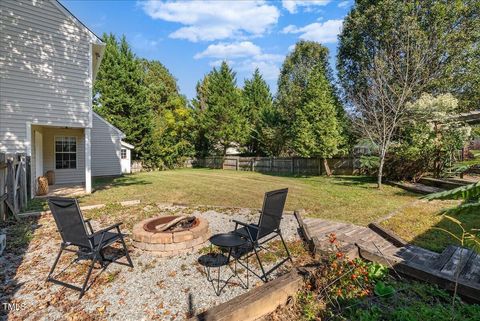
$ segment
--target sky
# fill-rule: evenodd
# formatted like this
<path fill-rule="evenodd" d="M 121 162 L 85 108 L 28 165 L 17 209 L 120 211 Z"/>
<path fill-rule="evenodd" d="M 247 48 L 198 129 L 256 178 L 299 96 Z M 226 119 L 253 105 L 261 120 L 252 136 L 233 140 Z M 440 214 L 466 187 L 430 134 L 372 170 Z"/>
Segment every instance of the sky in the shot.
<path fill-rule="evenodd" d="M 196 82 L 225 59 L 236 73 L 238 86 L 242 86 L 244 79 L 250 78 L 255 68 L 259 69 L 270 86 L 272 93 L 276 92 L 278 75 L 285 56 L 292 50 L 296 42 L 302 39 L 320 42 L 330 49 L 330 64 L 334 69 L 336 50 L 338 43 L 337 36 L 341 30 L 343 19 L 351 8 L 354 0 L 291 0 L 275 1 L 237 0 L 223 1 L 219 0 L 169 1 L 146 0 L 140 1 L 116 0 L 107 1 L 96 0 L 60 0 L 62 4 L 95 33 L 100 36 L 104 33 L 112 33 L 118 36 L 125 35 L 134 52 L 139 57 L 158 60 L 166 66 L 178 81 L 181 92 L 190 99 L 195 97 Z"/>

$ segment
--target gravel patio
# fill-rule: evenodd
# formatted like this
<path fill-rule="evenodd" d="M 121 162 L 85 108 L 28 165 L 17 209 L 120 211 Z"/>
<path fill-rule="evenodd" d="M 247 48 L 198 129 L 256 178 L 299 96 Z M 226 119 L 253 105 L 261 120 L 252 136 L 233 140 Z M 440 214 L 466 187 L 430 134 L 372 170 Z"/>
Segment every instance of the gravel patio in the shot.
<path fill-rule="evenodd" d="M 133 269 L 122 265 L 110 264 L 102 273 L 100 268 L 94 271 L 94 283 L 82 299 L 78 301 L 78 292 L 50 283 L 46 283 L 45 279 L 57 253 L 60 242 L 60 238 L 51 215 L 44 215 L 38 219 L 33 219 L 23 226 L 23 237 L 28 239 L 16 239 L 9 241 L 11 245 L 0 259 L 0 302 L 9 302 L 14 311 L 0 310 L 0 320 L 73 320 L 183 320 L 208 308 L 229 300 L 247 291 L 237 284 L 228 284 L 220 296 L 216 296 L 211 283 L 207 281 L 204 269 L 197 261 L 200 255 L 208 250 L 209 242 L 204 243 L 206 247 L 195 253 L 179 255 L 171 258 L 161 258 L 133 247 L 129 235 L 126 239 L 134 265 Z M 234 227 L 233 219 L 249 222 L 257 222 L 259 212 L 247 209 L 193 208 L 158 204 L 144 204 L 133 207 L 107 207 L 101 210 L 84 211 L 84 216 L 93 218 L 94 228 L 118 221 L 126 222 L 122 227 L 123 232 L 129 234 L 134 223 L 146 217 L 186 213 L 207 219 L 212 234 L 231 231 Z M 281 227 L 295 261 L 303 248 L 297 231 L 298 225 L 293 215 L 285 215 Z M 85 274 L 86 264 L 78 263 L 70 267 L 65 276 L 67 280 L 80 282 Z M 59 266 L 64 268 L 72 260 L 73 255 L 65 255 Z M 250 289 L 263 283 L 258 279 L 250 275 Z M 287 262 L 276 274 L 284 273 L 291 265 Z M 7 226 L 7 234 L 11 235 L 16 231 L 9 231 Z M 275 257 L 270 264 L 274 265 Z"/>

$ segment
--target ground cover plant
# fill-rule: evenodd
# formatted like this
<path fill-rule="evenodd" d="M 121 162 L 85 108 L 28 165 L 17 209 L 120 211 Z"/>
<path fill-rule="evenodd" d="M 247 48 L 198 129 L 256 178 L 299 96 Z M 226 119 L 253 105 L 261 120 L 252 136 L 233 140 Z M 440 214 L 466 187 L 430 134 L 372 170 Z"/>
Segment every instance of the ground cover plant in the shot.
<path fill-rule="evenodd" d="M 382 320 L 407 320 L 411 321 L 434 320 L 477 320 L 480 313 L 480 305 L 466 303 L 456 296 L 454 308 L 452 305 L 452 295 L 434 285 L 407 279 L 379 264 L 358 259 L 350 260 L 339 248 L 335 235 L 331 234 L 329 238 L 332 245 L 331 249 L 324 254 L 317 263 L 317 267 L 305 284 L 304 288 L 299 291 L 294 299 L 267 317 L 266 320 L 281 320 L 290 319 L 310 321 L 317 320 L 363 320 L 367 321 Z"/>

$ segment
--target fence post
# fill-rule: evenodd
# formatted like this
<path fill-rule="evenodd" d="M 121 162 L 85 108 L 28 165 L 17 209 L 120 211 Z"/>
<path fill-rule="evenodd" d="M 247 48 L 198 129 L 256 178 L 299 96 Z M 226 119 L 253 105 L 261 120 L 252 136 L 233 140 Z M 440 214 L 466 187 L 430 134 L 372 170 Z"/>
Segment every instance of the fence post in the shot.
<path fill-rule="evenodd" d="M 291 157 L 291 173 L 294 174 L 295 174 L 294 169 L 295 169 L 294 164 L 295 158 L 293 157 Z"/>
<path fill-rule="evenodd" d="M 239 169 L 240 156 L 239 158 L 238 155 L 235 159 L 236 163 L 236 171 L 240 170 Z"/>

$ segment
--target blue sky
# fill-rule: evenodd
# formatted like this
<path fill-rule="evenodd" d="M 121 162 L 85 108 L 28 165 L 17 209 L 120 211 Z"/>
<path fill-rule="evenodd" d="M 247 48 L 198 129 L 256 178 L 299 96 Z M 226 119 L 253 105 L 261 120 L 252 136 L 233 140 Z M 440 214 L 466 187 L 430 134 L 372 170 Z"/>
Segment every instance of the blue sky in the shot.
<path fill-rule="evenodd" d="M 250 77 L 254 69 L 258 67 L 274 93 L 280 67 L 285 57 L 299 39 L 319 41 L 330 49 L 330 61 L 333 68 L 337 44 L 337 35 L 340 31 L 343 19 L 353 4 L 353 0 L 305 0 L 263 1 L 245 0 L 237 1 L 203 0 L 175 2 L 169 1 L 100 1 L 60 0 L 63 4 L 78 18 L 100 37 L 105 32 L 126 36 L 134 51 L 139 57 L 160 60 L 178 80 L 181 92 L 189 98 L 194 98 L 196 82 L 223 60 L 227 60 L 237 73 L 238 84 L 242 85 L 244 79 Z"/>

